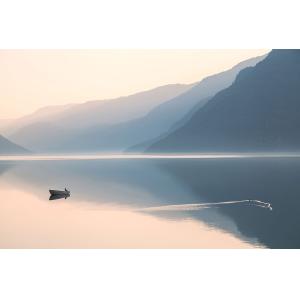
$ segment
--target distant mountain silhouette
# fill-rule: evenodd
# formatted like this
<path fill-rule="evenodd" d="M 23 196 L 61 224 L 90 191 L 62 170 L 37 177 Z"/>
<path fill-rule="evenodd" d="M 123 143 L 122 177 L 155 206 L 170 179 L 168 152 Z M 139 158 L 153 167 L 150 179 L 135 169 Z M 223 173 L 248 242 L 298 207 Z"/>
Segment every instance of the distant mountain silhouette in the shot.
<path fill-rule="evenodd" d="M 210 100 L 210 97 L 203 99 L 192 108 L 191 108 L 189 112 L 187 113 L 178 121 L 173 120 L 173 124 L 168 126 L 163 127 L 163 126 L 158 127 L 154 127 L 150 125 L 148 128 L 153 128 L 157 130 L 151 135 L 152 137 L 151 139 L 149 134 L 147 137 L 147 140 L 143 142 L 126 149 L 126 152 L 136 153 L 140 153 L 144 151 L 153 144 L 158 141 L 169 135 L 169 133 L 174 131 L 182 126 L 190 120 L 194 113 L 208 101 Z M 143 135 L 143 139 L 145 139 L 145 135 Z M 180 113 L 180 111 L 178 111 L 178 116 Z M 154 123 L 155 117 L 152 123 Z"/>
<path fill-rule="evenodd" d="M 194 85 L 170 85 L 114 100 L 91 102 L 73 106 L 59 114 L 32 124 L 25 126 L 9 137 L 20 144 L 42 152 L 101 152 L 144 151 L 148 144 L 172 129 L 177 128 L 190 119 L 193 111 L 202 106 L 213 96 L 221 90 L 231 85 L 240 71 L 249 66 L 253 66 L 266 57 L 262 56 L 247 60 L 237 65 L 231 69 L 206 78 Z"/>
<path fill-rule="evenodd" d="M 169 84 L 127 96 L 114 99 L 91 101 L 77 105 L 52 119 L 57 123 L 64 124 L 65 127 L 78 128 L 86 128 L 102 124 L 109 125 L 130 121 L 130 120 L 141 117 L 148 113 L 153 108 L 183 93 L 191 88 L 194 84 Z"/>
<path fill-rule="evenodd" d="M 13 143 L 1 135 L 0 136 L 0 155 L 8 155 L 25 154 L 29 154 L 30 152 L 24 148 L 18 145 Z"/>
<path fill-rule="evenodd" d="M 47 120 L 50 120 L 55 116 L 70 108 L 76 104 L 67 104 L 65 105 L 59 105 L 47 106 L 39 109 L 32 113 L 19 118 L 7 120 L 0 120 L 0 126 L 1 132 L 7 136 L 11 135 L 17 131 L 27 126 L 41 122 L 47 122 Z"/>
<path fill-rule="evenodd" d="M 156 142 L 148 148 L 147 152 L 190 152 L 211 151 L 215 152 L 224 151 L 292 151 L 300 149 L 299 129 L 300 125 L 300 50 L 273 50 L 265 59 L 254 67 L 241 71 L 233 85 L 217 94 L 203 107 L 199 109 L 186 124 L 172 132 L 167 136 Z"/>
<path fill-rule="evenodd" d="M 239 71 L 248 66 L 254 65 L 265 57 L 253 58 L 241 63 L 229 70 L 206 78 L 194 86 L 186 92 L 174 98 L 159 105 L 144 116 L 130 121 L 112 125 L 99 125 L 67 134 L 65 134 L 62 142 L 51 145 L 46 150 L 53 152 L 96 152 L 100 151 L 107 152 L 120 152 L 125 150 L 133 152 L 140 152 L 144 150 L 149 140 L 152 141 L 172 128 L 176 128 L 182 123 L 189 119 L 191 114 L 195 110 L 195 106 L 200 107 L 204 105 L 208 99 L 219 91 L 229 86 L 234 80 Z"/>
<path fill-rule="evenodd" d="M 30 147 L 38 151 L 46 151 L 53 146 L 53 140 L 47 137 L 55 137 L 56 144 L 60 144 L 67 137 L 74 136 L 87 128 L 92 128 L 96 126 L 103 127 L 130 120 L 140 117 L 148 113 L 154 107 L 173 98 L 191 88 L 194 84 L 169 84 L 171 85 L 162 86 L 154 89 L 115 99 L 107 100 L 90 101 L 82 104 L 75 104 L 60 106 L 52 106 L 41 109 L 32 114 L 16 120 L 9 125 L 5 130 L 10 139 L 26 147 Z"/>
<path fill-rule="evenodd" d="M 240 63 L 228 70 L 205 78 L 187 92 L 167 102 L 162 104 L 151 111 L 148 115 L 132 124 L 133 126 L 137 125 L 144 130 L 139 130 L 141 136 L 139 140 L 143 141 L 126 150 L 132 152 L 139 152 L 143 151 L 153 142 L 170 131 L 180 127 L 189 120 L 195 111 L 205 105 L 209 99 L 220 91 L 230 86 L 234 81 L 238 73 L 242 70 L 250 66 L 254 66 L 266 57 L 266 55 L 249 59 Z"/>

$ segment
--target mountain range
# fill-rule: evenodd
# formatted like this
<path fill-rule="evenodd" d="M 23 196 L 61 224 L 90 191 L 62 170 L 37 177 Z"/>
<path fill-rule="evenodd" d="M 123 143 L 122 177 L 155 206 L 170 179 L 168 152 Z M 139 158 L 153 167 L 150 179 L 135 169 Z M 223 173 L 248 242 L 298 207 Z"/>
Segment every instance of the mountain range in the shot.
<path fill-rule="evenodd" d="M 36 152 L 43 152 L 48 151 L 57 145 L 60 145 L 68 138 L 74 137 L 87 128 L 92 128 L 96 125 L 102 127 L 110 126 L 116 123 L 137 118 L 145 114 L 157 105 L 174 97 L 187 90 L 194 85 L 171 84 L 147 91 L 141 92 L 130 96 L 107 100 L 90 101 L 86 103 L 47 107 L 39 110 L 32 114 L 10 122 L 9 126 L 6 126 L 3 132 L 13 141 L 31 149 Z"/>
<path fill-rule="evenodd" d="M 216 95 L 201 108 L 194 113 L 188 122 L 181 127 L 177 128 L 148 147 L 147 152 L 201 152 L 268 151 L 295 151 L 300 149 L 300 140 L 299 136 L 300 120 L 299 116 L 300 106 L 300 50 L 273 50 L 266 58 L 255 66 L 247 68 L 241 71 L 233 84 Z"/>
<path fill-rule="evenodd" d="M 24 148 L 14 143 L 13 143 L 1 135 L 0 136 L 0 155 L 22 155 L 29 154 L 30 152 Z"/>
<path fill-rule="evenodd" d="M 36 152 L 64 153 L 79 152 L 114 152 L 131 151 L 138 152 L 142 151 L 155 140 L 172 130 L 181 126 L 189 119 L 193 111 L 202 107 L 211 98 L 220 91 L 230 86 L 234 81 L 238 73 L 249 66 L 253 66 L 266 57 L 262 56 L 244 61 L 231 69 L 206 78 L 196 84 L 186 85 L 168 85 L 126 97 L 104 101 L 91 101 L 86 103 L 46 108 L 35 113 L 13 122 L 4 131 L 12 141 Z M 48 115 L 44 114 L 49 111 Z"/>
<path fill-rule="evenodd" d="M 188 121 L 194 112 L 202 107 L 216 94 L 222 90 L 230 86 L 235 80 L 240 71 L 250 66 L 254 66 L 259 62 L 263 60 L 266 56 L 262 56 L 249 59 L 238 64 L 232 68 L 223 72 L 205 78 L 185 93 L 169 101 L 162 104 L 154 109 L 142 119 L 141 119 L 136 122 L 145 129 L 146 133 L 140 140 L 145 140 L 141 143 L 131 147 L 126 151 L 135 152 L 139 152 L 144 151 L 147 147 L 149 145 L 163 136 L 168 135 L 170 131 L 180 127 Z"/>

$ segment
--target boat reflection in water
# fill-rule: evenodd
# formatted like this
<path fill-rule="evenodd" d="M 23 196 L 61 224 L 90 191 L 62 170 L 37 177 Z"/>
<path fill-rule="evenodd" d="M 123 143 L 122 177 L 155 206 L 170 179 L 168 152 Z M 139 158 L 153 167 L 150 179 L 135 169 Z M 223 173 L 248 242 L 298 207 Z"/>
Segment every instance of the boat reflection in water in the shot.
<path fill-rule="evenodd" d="M 56 200 L 64 198 L 65 199 L 71 196 L 69 195 L 51 195 L 49 198 L 49 200 Z"/>

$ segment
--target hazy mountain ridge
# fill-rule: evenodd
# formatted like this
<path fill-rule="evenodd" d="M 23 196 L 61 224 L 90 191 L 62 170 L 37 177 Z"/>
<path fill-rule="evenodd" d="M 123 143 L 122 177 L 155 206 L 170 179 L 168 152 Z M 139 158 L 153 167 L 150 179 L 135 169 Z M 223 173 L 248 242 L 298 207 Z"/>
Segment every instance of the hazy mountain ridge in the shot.
<path fill-rule="evenodd" d="M 26 149 L 10 141 L 4 137 L 5 136 L 0 135 L 0 155 L 15 155 L 28 154 L 31 152 Z"/>
<path fill-rule="evenodd" d="M 214 75 L 207 77 L 202 80 L 187 92 L 167 102 L 162 104 L 151 111 L 143 120 L 143 128 L 148 128 L 155 132 L 154 133 L 145 138 L 142 142 L 131 147 L 127 150 L 131 152 L 137 152 L 145 150 L 147 145 L 153 140 L 161 138 L 167 134 L 183 125 L 191 116 L 198 109 L 205 105 L 209 99 L 222 90 L 228 87 L 233 83 L 240 71 L 247 67 L 255 65 L 266 57 L 266 55 L 258 57 L 251 58 L 236 65 L 230 69 Z"/>
<path fill-rule="evenodd" d="M 209 97 L 204 99 L 197 104 L 187 113 L 180 120 L 176 122 L 170 127 L 168 131 L 163 132 L 159 135 L 135 145 L 125 150 L 127 151 L 125 152 L 140 153 L 144 151 L 153 144 L 162 139 L 166 137 L 172 132 L 176 130 L 182 126 L 191 119 L 194 113 L 208 101 L 211 99 Z"/>
<path fill-rule="evenodd" d="M 300 120 L 299 116 L 300 106 L 300 50 L 273 50 L 264 60 L 253 67 L 241 71 L 233 85 L 219 93 L 195 113 L 191 120 L 182 127 L 149 147 L 147 151 L 152 152 L 192 152 L 211 151 L 215 152 L 234 151 L 292 151 L 300 149 L 300 141 L 297 128 L 300 128 Z"/>
<path fill-rule="evenodd" d="M 152 108 L 181 94 L 190 89 L 195 84 L 169 84 L 133 94 L 128 96 L 116 98 L 115 99 L 90 101 L 81 104 L 71 108 L 63 113 L 55 117 L 53 120 L 58 123 L 62 123 L 67 127 L 74 128 L 79 127 L 79 128 L 95 126 L 99 124 L 115 124 L 124 122 L 141 117 L 149 112 Z"/>
<path fill-rule="evenodd" d="M 102 123 L 112 123 L 119 122 L 117 118 L 125 118 L 137 117 L 145 113 L 158 103 L 165 101 L 189 89 L 194 84 L 170 84 L 145 91 L 136 93 L 129 96 L 106 100 L 96 100 L 73 104 L 42 107 L 33 113 L 11 121 L 11 131 L 16 131 L 15 126 L 18 129 L 39 122 L 47 122 L 59 123 L 64 127 L 69 128 L 86 127 Z M 130 107 L 125 112 L 124 109 L 126 106 Z M 108 115 L 113 112 L 116 116 Z"/>
<path fill-rule="evenodd" d="M 106 127 L 106 123 L 113 123 L 117 122 L 118 118 L 126 120 L 136 118 L 141 115 L 145 114 L 154 106 L 158 103 L 161 103 L 170 99 L 189 89 L 193 84 L 188 85 L 178 84 L 172 84 L 163 86 L 129 96 L 105 101 L 106 100 L 90 101 L 85 103 L 66 106 L 60 106 L 56 108 L 62 108 L 48 117 L 39 117 L 40 110 L 32 115 L 27 116 L 15 121 L 10 127 L 8 131 L 10 139 L 15 142 L 31 148 L 37 151 L 48 151 L 48 148 L 52 148 L 53 142 L 58 144 L 64 140 L 70 135 L 89 127 L 93 128 L 98 125 Z M 50 140 L 47 135 L 55 138 L 55 140 Z M 43 129 L 47 134 L 43 134 Z"/>
<path fill-rule="evenodd" d="M 109 101 L 92 101 L 67 108 L 58 113 L 37 122 L 26 125 L 15 133 L 9 136 L 13 141 L 39 152 L 62 152 L 66 153 L 73 152 L 101 152 L 143 151 L 149 144 L 170 131 L 181 126 L 191 117 L 191 113 L 205 104 L 209 98 L 233 83 L 238 73 L 249 66 L 253 66 L 266 57 L 262 56 L 249 59 L 240 63 L 229 70 L 210 76 L 193 85 L 169 85 Z M 140 117 L 141 112 L 145 112 Z"/>
<path fill-rule="evenodd" d="M 264 56 L 250 59 L 241 63 L 226 71 L 207 77 L 182 94 L 157 106 L 146 115 L 140 118 L 134 119 L 130 121 L 111 125 L 106 124 L 98 125 L 85 129 L 81 129 L 77 132 L 70 132 L 70 134 L 65 134 L 65 138 L 57 143 L 48 146 L 47 151 L 54 152 L 108 152 L 122 152 L 125 150 L 132 152 L 143 151 L 150 141 L 154 140 L 163 135 L 171 129 L 173 130 L 190 118 L 191 113 L 195 111 L 195 107 L 201 107 L 207 102 L 210 96 L 225 88 L 231 84 L 240 70 L 248 66 L 251 66 L 262 60 Z M 138 145 L 135 147 L 131 146 Z"/>
<path fill-rule="evenodd" d="M 43 107 L 37 110 L 32 113 L 16 119 L 7 120 L 3 127 L 3 133 L 4 133 L 9 136 L 13 135 L 15 133 L 19 130 L 25 127 L 41 122 L 46 122 L 54 116 L 59 114 L 62 113 L 69 108 L 74 106 L 78 104 L 68 104 L 64 105 L 56 105 Z M 1 121 L 0 124 L 1 126 Z"/>

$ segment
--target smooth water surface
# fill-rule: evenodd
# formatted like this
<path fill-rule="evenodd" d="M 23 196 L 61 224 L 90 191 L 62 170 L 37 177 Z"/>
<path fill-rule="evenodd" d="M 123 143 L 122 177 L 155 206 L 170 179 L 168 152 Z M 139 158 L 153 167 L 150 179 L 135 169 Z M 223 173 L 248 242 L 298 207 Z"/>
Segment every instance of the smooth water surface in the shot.
<path fill-rule="evenodd" d="M 22 159 L 2 158 L 0 164 L 0 248 L 251 248 L 255 247 L 284 248 L 299 248 L 300 208 L 299 196 L 300 190 L 300 157 L 213 157 L 146 157 L 125 157 L 114 157 L 93 157 L 84 160 L 79 157 Z M 66 187 L 71 190 L 71 197 L 66 199 L 49 200 L 48 188 L 63 189 Z M 272 206 L 272 210 L 241 201 L 248 199 L 256 199 Z"/>

